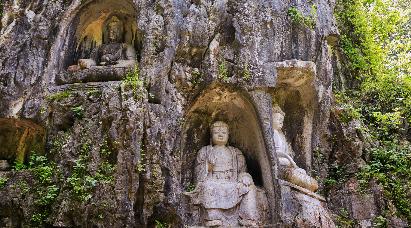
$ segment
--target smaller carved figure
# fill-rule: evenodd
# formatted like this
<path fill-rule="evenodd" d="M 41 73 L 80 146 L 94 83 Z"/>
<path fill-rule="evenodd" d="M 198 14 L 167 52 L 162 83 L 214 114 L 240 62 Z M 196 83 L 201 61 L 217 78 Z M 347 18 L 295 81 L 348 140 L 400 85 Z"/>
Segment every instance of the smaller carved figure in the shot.
<path fill-rule="evenodd" d="M 211 128 L 212 138 L 213 145 L 205 146 L 198 152 L 195 169 L 196 187 L 194 191 L 186 193 L 191 199 L 191 203 L 200 207 L 202 220 L 201 224 L 209 227 L 218 227 L 259 226 L 265 224 L 269 216 L 267 198 L 264 190 L 256 187 L 250 174 L 246 172 L 246 168 L 245 159 L 241 151 L 234 147 L 226 146 L 228 139 L 229 128 L 227 124 L 219 121 L 214 123 Z"/>
<path fill-rule="evenodd" d="M 10 165 L 7 160 L 0 160 L 0 171 L 4 171 L 9 169 L 10 167 Z"/>
<path fill-rule="evenodd" d="M 124 25 L 122 21 L 116 16 L 112 16 L 106 23 L 105 27 L 103 29 L 103 43 L 101 46 L 97 47 L 92 50 L 89 58 L 79 59 L 78 63 L 79 69 L 88 69 L 97 66 L 125 67 L 133 67 L 136 63 L 136 52 L 133 46 L 124 42 Z M 73 69 L 76 67 L 70 66 L 68 70 Z"/>
<path fill-rule="evenodd" d="M 284 134 L 282 130 L 285 113 L 277 106 L 273 106 L 273 139 L 275 143 L 275 149 L 279 160 L 279 164 L 281 171 L 282 178 L 294 184 L 314 192 L 318 189 L 318 184 L 316 180 L 308 175 L 304 169 L 298 167 L 291 156 L 293 155 L 293 151 L 291 147 L 288 143 Z"/>

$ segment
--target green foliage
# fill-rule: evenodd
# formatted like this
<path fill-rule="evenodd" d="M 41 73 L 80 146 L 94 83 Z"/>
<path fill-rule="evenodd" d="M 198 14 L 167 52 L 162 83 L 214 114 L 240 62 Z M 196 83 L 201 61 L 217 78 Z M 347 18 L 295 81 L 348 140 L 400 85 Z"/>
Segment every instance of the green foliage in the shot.
<path fill-rule="evenodd" d="M 351 99 L 359 100 L 362 105 L 354 108 L 360 109 L 366 124 L 383 121 L 384 126 L 387 122 L 383 119 L 388 119 L 394 122 L 399 122 L 391 117 L 395 116 L 405 118 L 411 123 L 411 76 L 410 65 L 406 63 L 411 63 L 409 56 L 411 51 L 411 36 L 403 35 L 410 32 L 411 28 L 407 26 L 407 22 L 410 21 L 410 11 L 402 9 L 398 3 L 387 0 L 339 0 L 337 5 L 336 16 L 339 23 L 339 28 L 342 34 L 340 42 L 340 47 L 346 59 L 344 66 L 346 74 L 356 87 L 352 88 L 358 92 L 350 94 Z"/>
<path fill-rule="evenodd" d="M 22 194 L 25 194 L 29 192 L 30 190 L 30 188 L 27 182 L 25 181 L 18 181 L 16 185 L 21 191 Z"/>
<path fill-rule="evenodd" d="M 57 136 L 53 139 L 52 139 L 51 143 L 51 147 L 50 152 L 54 154 L 54 153 L 58 153 L 58 152 L 62 151 L 63 145 L 64 145 L 64 141 L 62 140 L 65 140 L 61 137 Z"/>
<path fill-rule="evenodd" d="M 317 9 L 316 5 L 312 5 L 309 16 L 305 16 L 300 10 L 295 7 L 291 7 L 289 8 L 287 13 L 293 23 L 302 25 L 308 28 L 313 29 L 315 28 L 316 24 L 317 13 Z"/>
<path fill-rule="evenodd" d="M 245 80 L 250 80 L 251 78 L 251 71 L 250 73 L 249 65 L 246 63 L 243 67 L 242 74 L 242 78 Z"/>
<path fill-rule="evenodd" d="M 48 160 L 45 156 L 41 156 L 34 154 L 30 156 L 29 167 L 29 169 L 33 172 L 40 182 L 43 184 L 51 183 L 54 174 L 54 170 L 56 169 L 55 165 L 51 163 L 50 164 Z"/>
<path fill-rule="evenodd" d="M 6 186 L 6 184 L 8 180 L 8 178 L 0 177 L 0 189 Z"/>
<path fill-rule="evenodd" d="M 348 175 L 345 168 L 344 167 L 337 164 L 332 164 L 329 170 L 329 176 L 324 180 L 324 184 L 327 189 L 328 189 L 336 185 L 338 185 L 346 181 L 348 176 Z"/>
<path fill-rule="evenodd" d="M 222 80 L 224 82 L 228 82 L 229 79 L 228 74 L 228 69 L 226 65 L 226 61 L 224 60 L 222 61 L 221 61 L 218 67 L 218 78 Z"/>
<path fill-rule="evenodd" d="M 3 6 L 3 2 L 1 0 L 0 5 L 0 29 L 2 27 L 1 20 L 1 19 L 3 15 L 3 10 L 4 10 Z"/>
<path fill-rule="evenodd" d="M 155 220 L 155 227 L 158 228 L 167 228 L 168 227 L 167 223 L 159 220 Z"/>
<path fill-rule="evenodd" d="M 38 155 L 34 152 L 31 152 L 32 155 L 30 157 L 28 166 L 23 167 L 33 174 L 35 178 L 35 185 L 32 189 L 25 180 L 18 181 L 16 185 L 21 191 L 23 195 L 24 194 L 31 192 L 34 197 L 34 204 L 36 213 L 32 214 L 31 221 L 33 226 L 42 226 L 47 219 L 49 214 L 51 210 L 51 206 L 54 202 L 58 195 L 60 190 L 55 183 L 56 175 L 55 170 L 57 170 L 56 165 L 48 160 L 45 156 Z M 22 167 L 21 165 L 18 166 Z"/>
<path fill-rule="evenodd" d="M 91 148 L 89 143 L 85 143 L 81 145 L 80 152 L 80 156 L 78 160 L 76 160 L 70 177 L 67 178 L 67 182 L 76 198 L 82 201 L 88 201 L 92 196 L 91 192 L 96 185 L 97 184 L 97 180 L 88 174 L 87 164 L 88 164 L 90 157 L 89 153 Z"/>
<path fill-rule="evenodd" d="M 71 96 L 71 92 L 69 91 L 63 91 L 61 92 L 60 92 L 47 96 L 47 100 L 51 102 L 54 101 L 58 102 L 63 100 Z"/>
<path fill-rule="evenodd" d="M 373 221 L 373 227 L 380 228 L 386 228 L 388 224 L 387 223 L 387 219 L 385 217 L 381 216 L 377 216 Z"/>
<path fill-rule="evenodd" d="M 112 152 L 108 144 L 108 141 L 106 137 L 103 140 L 103 141 L 100 147 L 100 155 L 105 158 L 108 158 L 112 153 Z"/>
<path fill-rule="evenodd" d="M 100 97 L 102 95 L 102 91 L 97 89 L 92 89 L 87 91 L 87 96 L 90 97 Z"/>
<path fill-rule="evenodd" d="M 194 69 L 191 74 L 192 76 L 190 81 L 195 85 L 201 82 L 202 81 L 202 77 L 201 73 L 198 69 Z"/>
<path fill-rule="evenodd" d="M 146 169 L 145 158 L 145 154 L 143 149 L 141 149 L 140 154 L 140 159 L 137 164 L 136 169 L 137 172 L 140 173 L 145 171 Z"/>
<path fill-rule="evenodd" d="M 191 192 L 195 190 L 196 186 L 195 184 L 191 183 L 190 184 L 187 188 L 186 190 L 187 192 Z"/>
<path fill-rule="evenodd" d="M 350 121 L 354 119 L 360 119 L 364 126 L 368 126 L 368 133 L 375 142 L 366 165 L 358 175 L 361 184 L 365 189 L 371 180 L 376 180 L 383 187 L 385 196 L 394 204 L 399 214 L 405 216 L 411 223 L 411 202 L 409 194 L 411 188 L 410 184 L 411 176 L 411 150 L 410 144 L 401 133 L 401 127 L 411 123 L 411 24 L 411 8 L 409 8 L 409 1 L 401 0 L 397 1 L 383 0 L 337 0 L 336 16 L 341 34 L 340 49 L 343 56 L 343 71 L 349 83 L 350 88 L 342 93 L 343 96 L 336 96 L 337 100 L 343 97 L 341 104 L 345 104 L 344 113 L 349 113 L 347 118 L 342 118 L 343 121 Z M 382 216 L 380 221 L 375 221 L 383 226 L 385 222 Z"/>
<path fill-rule="evenodd" d="M 380 112 L 374 112 L 370 114 L 373 119 L 373 123 L 371 123 L 374 127 L 375 131 L 379 132 L 379 138 L 389 139 L 393 138 L 393 134 L 399 127 L 401 123 L 401 113 L 399 112 L 391 112 L 384 114 Z"/>
<path fill-rule="evenodd" d="M 353 120 L 359 119 L 362 117 L 361 110 L 362 109 L 357 108 L 354 106 L 348 103 L 344 103 L 340 105 L 340 107 L 342 110 L 343 111 L 339 114 L 339 118 L 342 122 L 347 123 Z"/>
<path fill-rule="evenodd" d="M 12 169 L 16 171 L 20 171 L 26 169 L 27 169 L 27 167 L 24 163 L 17 161 L 15 161 L 13 165 Z"/>
<path fill-rule="evenodd" d="M 348 209 L 342 208 L 344 209 L 341 209 L 339 214 L 337 215 L 336 220 L 336 224 L 337 228 L 349 228 L 354 227 L 357 225 L 356 222 L 351 219 L 350 218 L 349 214 L 347 210 Z"/>
<path fill-rule="evenodd" d="M 103 162 L 102 162 L 95 176 L 96 180 L 102 183 L 106 183 L 111 184 L 109 183 L 114 183 L 114 175 L 116 168 L 116 166 L 111 164 L 111 163 L 105 161 Z"/>
<path fill-rule="evenodd" d="M 57 197 L 59 192 L 59 188 L 55 185 L 50 185 L 45 188 L 45 191 L 39 191 L 38 193 L 39 197 L 35 202 L 36 204 L 40 206 L 44 206 L 51 205 L 54 201 L 56 197 Z"/>
<path fill-rule="evenodd" d="M 78 201 L 79 200 L 85 202 L 92 198 L 94 189 L 99 183 L 106 184 L 114 184 L 114 174 L 117 166 L 111 164 L 108 162 L 103 160 L 97 170 L 94 174 L 88 169 L 88 165 L 90 161 L 90 157 L 91 147 L 90 143 L 83 143 L 80 148 L 80 154 L 79 159 L 76 160 L 71 175 L 67 179 L 67 183 L 68 183 L 72 193 Z M 111 153 L 108 147 L 106 139 L 100 147 L 100 154 L 103 155 L 103 159 L 107 158 Z"/>
<path fill-rule="evenodd" d="M 31 220 L 32 224 L 35 226 L 41 226 L 47 218 L 48 214 L 46 213 L 36 213 L 32 215 Z"/>
<path fill-rule="evenodd" d="M 384 192 L 387 197 L 392 200 L 399 213 L 407 217 L 410 222 L 411 220 L 411 202 L 407 193 L 411 191 L 411 167 L 411 143 L 400 144 L 399 142 L 387 142 L 377 147 L 372 149 L 370 154 L 371 158 L 370 161 L 358 175 L 359 180 L 363 187 L 367 187 L 368 182 L 372 179 L 376 180 L 383 186 L 385 190 Z"/>
<path fill-rule="evenodd" d="M 129 86 L 132 88 L 134 96 L 137 98 L 142 98 L 143 96 L 143 92 L 144 82 L 140 77 L 140 71 L 138 66 L 137 63 L 133 69 L 133 70 L 128 71 L 124 79 L 123 78 L 123 82 L 125 86 Z"/>
<path fill-rule="evenodd" d="M 71 108 L 71 110 L 74 114 L 75 117 L 79 119 L 82 119 L 84 116 L 84 107 L 83 109 L 82 105 L 81 105 Z"/>

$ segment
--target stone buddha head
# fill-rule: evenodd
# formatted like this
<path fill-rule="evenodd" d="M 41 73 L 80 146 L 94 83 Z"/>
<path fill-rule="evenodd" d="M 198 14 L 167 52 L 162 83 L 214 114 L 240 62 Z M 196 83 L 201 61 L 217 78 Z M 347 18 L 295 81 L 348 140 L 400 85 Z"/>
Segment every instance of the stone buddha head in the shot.
<path fill-rule="evenodd" d="M 217 121 L 211 125 L 211 129 L 212 139 L 213 145 L 223 146 L 227 144 L 229 135 L 229 128 L 227 124 L 226 123 L 221 121 Z"/>
<path fill-rule="evenodd" d="M 273 110 L 272 122 L 273 120 L 273 128 L 276 130 L 280 130 L 282 129 L 284 120 L 285 114 L 281 109 L 278 105 L 274 106 L 272 112 Z"/>
<path fill-rule="evenodd" d="M 123 24 L 121 20 L 117 17 L 116 16 L 112 16 L 107 22 L 105 30 L 107 31 L 105 33 L 107 37 L 106 42 L 107 43 L 122 43 L 123 41 Z"/>

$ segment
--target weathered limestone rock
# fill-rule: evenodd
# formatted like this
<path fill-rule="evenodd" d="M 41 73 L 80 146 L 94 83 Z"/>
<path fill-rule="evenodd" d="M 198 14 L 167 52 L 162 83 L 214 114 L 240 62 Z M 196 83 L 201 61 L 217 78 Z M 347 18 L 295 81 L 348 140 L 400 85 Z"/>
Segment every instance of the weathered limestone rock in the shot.
<path fill-rule="evenodd" d="M 106 67 L 96 66 L 88 69 L 82 69 L 84 70 L 77 69 L 73 72 L 62 72 L 56 76 L 56 84 L 61 85 L 77 83 L 97 82 L 100 81 L 118 81 L 124 79 L 125 75 L 132 69 L 124 67 Z"/>
<path fill-rule="evenodd" d="M 331 228 L 335 227 L 334 223 L 330 215 L 330 211 L 327 209 L 324 198 L 316 194 L 298 186 L 288 182 L 284 181 L 280 181 L 281 190 L 282 194 L 282 201 L 284 204 L 282 215 L 283 222 L 288 225 L 294 227 L 324 227 Z"/>
<path fill-rule="evenodd" d="M 249 175 L 242 176 L 250 184 L 238 205 L 240 218 L 254 217 L 255 202 L 263 202 L 266 194 L 270 218 L 267 223 L 276 226 L 298 224 L 293 218 L 304 209 L 302 217 L 308 219 L 307 224 L 328 227 L 309 212 L 322 210 L 312 193 L 297 186 L 286 192 L 281 183 L 279 164 L 272 135 L 272 103 L 278 103 L 287 114 L 284 131 L 293 150 L 301 153 L 292 159 L 308 173 L 312 173 L 312 150 L 317 147 L 326 148 L 328 144 L 325 135 L 330 110 L 332 70 L 325 37 L 335 33 L 333 10 L 333 1 L 319 0 L 315 2 L 317 9 L 316 27 L 312 29 L 296 24 L 287 14 L 289 7 L 297 7 L 305 16 L 314 5 L 309 1 L 221 1 L 199 1 L 81 0 L 51 1 L 41 0 L 19 1 L 5 0 L 0 36 L 0 118 L 18 118 L 36 122 L 47 130 L 45 155 L 58 166 L 59 178 L 51 183 L 59 188 L 57 195 L 49 204 L 50 214 L 42 220 L 44 226 L 87 227 L 150 227 L 160 223 L 175 227 L 198 224 L 184 193 L 194 181 L 196 152 L 209 144 L 209 124 L 223 116 L 232 129 L 229 144 L 241 149 Z M 21 181 L 34 179 L 28 172 L 7 172 L 9 180 L 4 188 L 0 190 L 0 226 L 6 225 L 32 227 L 32 216 L 39 211 L 36 201 L 38 194 L 31 192 L 25 193 L 15 186 Z M 84 166 L 84 182 L 88 183 L 85 201 L 79 201 L 73 188 L 74 167 L 88 156 Z M 107 23 L 115 15 L 123 24 L 123 37 L 111 47 L 107 40 L 109 31 Z M 130 84 L 122 82 L 127 69 L 115 63 L 133 57 L 139 68 L 139 78 Z M 90 56 L 93 51 L 105 47 L 106 60 Z M 99 180 L 103 167 L 113 167 L 107 175 L 111 181 Z M 289 204 L 295 205 L 292 216 L 285 220 Z M 136 51 L 135 56 L 130 50 L 128 44 Z"/>
<path fill-rule="evenodd" d="M 306 83 L 310 80 L 313 80 L 316 74 L 316 67 L 314 62 L 308 61 L 300 61 L 295 59 L 293 60 L 288 60 L 281 62 L 275 62 L 275 66 L 277 70 L 278 77 L 277 79 L 278 81 L 277 86 L 281 86 L 298 87 Z"/>

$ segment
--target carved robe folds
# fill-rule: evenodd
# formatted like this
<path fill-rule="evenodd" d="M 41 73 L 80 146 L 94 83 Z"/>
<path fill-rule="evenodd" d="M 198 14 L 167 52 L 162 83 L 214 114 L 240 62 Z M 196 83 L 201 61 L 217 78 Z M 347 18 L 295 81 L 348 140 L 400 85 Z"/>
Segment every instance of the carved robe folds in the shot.
<path fill-rule="evenodd" d="M 268 204 L 264 189 L 260 189 L 254 185 L 251 175 L 246 172 L 246 166 L 244 157 L 239 149 L 228 146 L 213 146 L 209 145 L 201 149 L 198 153 L 196 163 L 195 174 L 197 185 L 196 189 L 190 195 L 193 204 L 199 206 L 202 211 L 202 217 L 205 226 L 227 226 L 250 225 L 255 226 L 265 224 L 268 218 Z"/>

